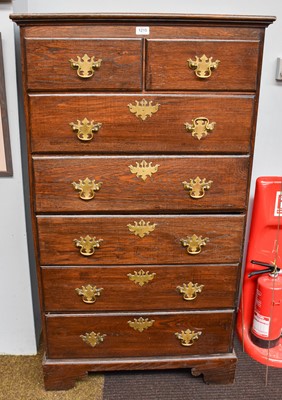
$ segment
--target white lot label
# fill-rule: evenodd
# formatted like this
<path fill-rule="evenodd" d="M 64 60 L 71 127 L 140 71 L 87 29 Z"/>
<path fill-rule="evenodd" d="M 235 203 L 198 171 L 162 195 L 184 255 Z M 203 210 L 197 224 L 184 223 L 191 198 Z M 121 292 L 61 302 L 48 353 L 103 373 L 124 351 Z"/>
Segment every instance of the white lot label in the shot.
<path fill-rule="evenodd" d="M 144 27 L 136 27 L 136 35 L 149 35 L 150 33 L 150 28 L 148 27 L 142 26 Z"/>
<path fill-rule="evenodd" d="M 282 193 L 281 191 L 277 191 L 276 194 L 276 199 L 275 203 L 274 216 L 277 216 L 282 215 Z"/>
<path fill-rule="evenodd" d="M 268 337 L 269 333 L 270 319 L 271 318 L 263 316 L 256 312 L 255 311 L 253 322 L 253 331 L 257 333 L 259 335 L 266 337 Z"/>

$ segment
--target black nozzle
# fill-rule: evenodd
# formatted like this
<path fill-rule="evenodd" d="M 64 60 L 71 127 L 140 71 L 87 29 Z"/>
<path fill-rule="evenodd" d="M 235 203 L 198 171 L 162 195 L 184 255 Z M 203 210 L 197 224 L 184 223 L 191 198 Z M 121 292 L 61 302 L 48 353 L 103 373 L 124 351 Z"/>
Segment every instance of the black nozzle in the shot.
<path fill-rule="evenodd" d="M 278 272 L 281 270 L 276 265 L 270 264 L 255 260 L 253 260 L 249 261 L 253 264 L 257 264 L 256 265 L 268 267 L 267 269 L 254 271 L 248 274 L 248 278 L 250 278 L 253 276 L 262 274 L 267 273 L 273 273 L 274 271 Z"/>

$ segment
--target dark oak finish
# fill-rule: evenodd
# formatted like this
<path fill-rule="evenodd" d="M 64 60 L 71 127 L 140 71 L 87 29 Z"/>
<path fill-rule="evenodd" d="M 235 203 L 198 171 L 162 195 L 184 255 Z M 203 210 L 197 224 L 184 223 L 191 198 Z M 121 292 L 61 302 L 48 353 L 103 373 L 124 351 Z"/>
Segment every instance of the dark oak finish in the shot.
<path fill-rule="evenodd" d="M 230 351 L 230 340 L 232 329 L 233 312 L 201 312 L 193 313 L 186 312 L 176 313 L 168 312 L 162 313 L 111 314 L 71 315 L 50 315 L 46 317 L 48 334 L 47 347 L 47 356 L 51 358 L 89 358 L 128 357 L 176 356 L 199 355 L 217 353 L 226 353 Z M 188 330 L 201 333 L 199 339 L 194 341 L 193 345 L 187 347 L 181 345 L 181 341 L 176 337 L 175 333 Z M 80 335 L 93 332 L 106 335 L 103 342 L 93 347 L 83 341 Z M 140 332 L 129 326 L 128 322 L 141 317 L 150 321 L 154 321 L 152 326 Z"/>
<path fill-rule="evenodd" d="M 46 158 L 38 157 L 34 158 L 35 196 L 35 206 L 37 212 L 68 212 L 119 211 L 133 211 L 137 212 L 170 210 L 176 212 L 192 210 L 196 212 L 203 211 L 244 210 L 246 206 L 247 175 L 249 160 L 248 156 L 228 157 L 150 157 L 116 157 Z M 79 192 L 74 189 L 72 182 L 78 182 L 87 178 L 103 184 L 93 199 L 86 201 L 79 198 Z M 189 181 L 198 177 L 207 181 L 212 181 L 211 187 L 202 198 L 196 199 L 190 197 L 182 182 Z M 131 172 L 129 166 L 136 166 L 136 162 L 140 163 L 144 160 L 154 166 L 159 164 L 158 171 L 144 181 Z"/>
<path fill-rule="evenodd" d="M 251 124 L 253 116 L 254 95 L 198 95 L 194 94 L 177 96 L 144 94 L 112 96 L 98 95 L 33 95 L 29 96 L 30 107 L 31 143 L 32 152 L 91 153 L 155 153 L 212 153 L 222 154 L 231 153 L 248 153 L 250 149 Z M 71 122 L 82 121 L 85 117 L 103 124 L 99 132 L 94 134 L 94 139 L 88 142 L 80 141 L 70 125 Z M 214 129 L 206 138 L 198 139 L 185 129 L 184 123 L 192 123 L 192 120 L 199 117 L 205 117 L 216 124 Z M 157 113 L 143 121 L 129 111 L 128 104 L 135 104 L 135 100 L 140 101 L 144 99 L 160 105 Z M 53 116 L 50 124 L 50 115 Z"/>
<path fill-rule="evenodd" d="M 233 383 L 237 358 L 233 351 L 234 329 L 253 153 L 265 27 L 274 21 L 275 17 L 210 15 L 54 14 L 15 14 L 11 18 L 21 26 L 21 38 L 31 201 L 45 348 L 43 367 L 46 390 L 68 389 L 74 386 L 76 379 L 86 376 L 88 371 L 187 368 L 196 376 L 202 374 L 206 383 L 226 384 Z M 70 66 L 69 59 L 86 54 L 104 60 L 91 79 L 81 79 Z M 199 79 L 189 67 L 187 60 L 203 54 L 221 62 L 209 79 Z M 69 123 L 85 119 L 103 123 L 91 142 L 83 143 L 76 136 Z M 184 124 L 200 117 L 216 123 L 214 130 L 200 141 L 186 132 Z M 71 184 L 87 177 L 103 184 L 92 201 L 81 200 Z M 202 199 L 191 199 L 182 182 L 198 177 L 214 181 Z M 143 121 L 130 112 L 127 106 L 143 99 L 159 104 L 159 111 Z M 90 235 L 103 240 L 91 257 L 81 255 L 73 240 Z M 132 174 L 128 167 L 144 160 L 159 165 L 158 171 L 144 181 Z M 190 255 L 180 240 L 195 234 L 210 239 L 198 255 Z M 89 284 L 103 289 L 94 304 L 85 304 L 75 289 Z M 177 287 L 190 282 L 205 285 L 194 300 L 185 302 Z M 142 220 L 157 225 L 150 234 L 141 238 L 130 232 L 127 225 Z M 192 346 L 182 346 L 175 333 L 187 329 L 203 332 Z M 141 287 L 129 279 L 128 275 L 142 270 L 156 275 Z M 141 317 L 155 320 L 152 326 L 140 332 L 131 328 L 127 322 Z M 106 335 L 103 342 L 92 348 L 80 337 L 90 331 Z M 150 33 L 138 35 L 135 27 L 148 27 Z"/>
<path fill-rule="evenodd" d="M 41 265 L 91 265 L 108 264 L 112 265 L 135 264 L 170 264 L 219 263 L 236 263 L 241 261 L 242 241 L 243 237 L 242 232 L 245 219 L 242 215 L 207 215 L 185 216 L 139 215 L 125 216 L 68 217 L 38 217 L 38 230 L 40 245 L 40 259 Z M 83 256 L 75 245 L 74 240 L 87 235 L 104 240 L 92 256 Z M 208 244 L 202 247 L 201 253 L 194 255 L 188 254 L 186 248 L 182 246 L 180 239 L 194 235 L 210 238 Z M 134 221 L 142 220 L 157 224 L 154 231 L 143 238 L 136 236 L 128 230 L 127 224 L 134 225 Z"/>
<path fill-rule="evenodd" d="M 116 267 L 54 267 L 42 267 L 43 289 L 45 310 L 49 312 L 74 311 L 92 312 L 107 310 L 164 310 L 168 308 L 178 310 L 231 308 L 235 306 L 236 282 L 238 271 L 238 265 L 223 265 L 169 266 L 144 265 L 126 267 L 122 266 Z M 77 294 L 76 289 L 89 284 L 103 289 L 100 295 L 93 304 L 88 304 L 82 301 L 82 297 Z M 205 286 L 194 300 L 185 300 L 177 287 L 190 282 Z M 134 271 L 138 272 L 142 270 L 154 274 L 153 279 L 142 286 L 129 279 L 128 274 L 134 275 Z"/>

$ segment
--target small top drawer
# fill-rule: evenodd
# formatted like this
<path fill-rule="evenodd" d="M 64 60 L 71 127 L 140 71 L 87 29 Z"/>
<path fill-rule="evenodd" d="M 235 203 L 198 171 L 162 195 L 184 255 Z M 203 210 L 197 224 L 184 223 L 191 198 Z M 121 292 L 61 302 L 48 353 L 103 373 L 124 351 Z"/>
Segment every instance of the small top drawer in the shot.
<path fill-rule="evenodd" d="M 229 41 L 200 39 L 202 40 L 147 40 L 147 59 L 146 90 L 196 90 L 203 91 L 210 90 L 251 91 L 256 89 L 258 60 L 259 56 L 259 41 Z"/>
<path fill-rule="evenodd" d="M 141 90 L 142 60 L 141 39 L 61 39 L 25 39 L 26 57 L 26 66 L 27 88 L 31 90 L 47 90 L 51 91 L 70 90 L 80 90 L 84 91 L 93 90 Z"/>

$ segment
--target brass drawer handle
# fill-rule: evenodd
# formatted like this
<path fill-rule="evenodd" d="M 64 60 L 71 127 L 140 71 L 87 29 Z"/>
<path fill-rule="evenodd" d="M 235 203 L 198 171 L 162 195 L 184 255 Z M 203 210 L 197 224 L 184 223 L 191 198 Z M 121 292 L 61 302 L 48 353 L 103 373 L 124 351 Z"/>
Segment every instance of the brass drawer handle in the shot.
<path fill-rule="evenodd" d="M 79 296 L 83 296 L 82 297 L 83 302 L 88 304 L 92 304 L 96 302 L 96 297 L 98 297 L 101 295 L 101 291 L 105 289 L 101 288 L 98 288 L 89 284 L 85 286 L 83 286 L 80 288 L 76 288 L 75 290 Z"/>
<path fill-rule="evenodd" d="M 183 124 L 185 125 L 186 131 L 191 133 L 193 137 L 198 139 L 199 140 L 206 137 L 210 132 L 212 132 L 216 124 L 217 123 L 213 122 L 210 123 L 208 119 L 204 117 L 197 117 L 199 118 L 192 119 L 192 123 L 191 124 L 187 122 Z"/>
<path fill-rule="evenodd" d="M 74 239 L 75 245 L 75 246 L 80 248 L 80 254 L 82 254 L 84 256 L 90 256 L 94 254 L 95 250 L 95 249 L 100 247 L 100 243 L 104 240 L 102 239 L 96 239 L 96 237 L 91 238 L 88 234 L 85 238 L 81 237 L 79 238 L 81 239 Z"/>
<path fill-rule="evenodd" d="M 190 58 L 187 60 L 189 68 L 195 71 L 196 76 L 202 79 L 205 79 L 210 77 L 212 73 L 212 69 L 213 70 L 217 69 L 220 62 L 220 60 L 212 61 L 212 57 L 208 58 L 204 53 L 201 57 L 195 56 L 195 61 Z"/>
<path fill-rule="evenodd" d="M 138 271 L 134 271 L 134 274 L 128 273 L 127 275 L 130 281 L 132 281 L 142 287 L 143 285 L 148 283 L 153 280 L 156 275 L 156 273 L 151 273 L 148 271 L 146 271 L 146 272 L 142 269 L 137 272 Z"/>
<path fill-rule="evenodd" d="M 184 185 L 184 189 L 188 190 L 191 198 L 198 199 L 204 197 L 205 193 L 205 189 L 206 190 L 210 189 L 213 182 L 213 181 L 209 180 L 207 183 L 206 178 L 202 179 L 201 180 L 199 176 L 194 179 L 190 179 L 190 181 L 189 182 L 185 181 L 181 183 Z"/>
<path fill-rule="evenodd" d="M 94 133 L 100 131 L 98 130 L 102 127 L 102 123 L 96 122 L 93 120 L 89 121 L 86 117 L 82 121 L 78 120 L 77 121 L 76 123 L 72 122 L 71 121 L 70 125 L 75 133 L 76 131 L 77 138 L 82 141 L 90 141 L 94 138 Z"/>
<path fill-rule="evenodd" d="M 90 57 L 86 54 L 85 53 L 83 57 L 77 56 L 77 60 L 71 59 L 69 61 L 71 65 L 71 68 L 76 69 L 77 69 L 77 75 L 81 78 L 89 78 L 93 76 L 95 71 L 95 69 L 100 68 L 102 62 L 102 58 L 95 61 L 95 56 Z"/>
<path fill-rule="evenodd" d="M 193 234 L 193 235 L 189 237 L 188 235 L 186 239 L 181 239 L 180 241 L 184 247 L 187 247 L 187 253 L 193 255 L 199 254 L 201 251 L 202 246 L 206 246 L 206 245 L 209 240 L 209 238 L 208 237 L 204 238 L 201 237 L 203 236 L 198 236 L 195 234 Z"/>
<path fill-rule="evenodd" d="M 187 284 L 183 283 L 183 286 L 177 286 L 177 288 L 182 295 L 183 293 L 183 299 L 189 301 L 190 301 L 194 300 L 197 296 L 197 294 L 202 292 L 202 290 L 204 287 L 204 285 L 199 285 L 198 283 L 194 283 L 190 282 Z"/>
<path fill-rule="evenodd" d="M 147 318 L 145 319 L 141 317 L 138 319 L 135 318 L 134 321 L 128 321 L 129 326 L 135 330 L 137 330 L 140 332 L 142 332 L 152 326 L 155 321 L 156 320 L 150 320 Z"/>
<path fill-rule="evenodd" d="M 75 182 L 72 182 L 72 186 L 73 186 L 75 190 L 79 191 L 79 196 L 82 200 L 86 200 L 87 201 L 93 199 L 95 196 L 95 192 L 100 190 L 101 186 L 102 186 L 102 182 L 97 182 L 96 184 L 95 180 L 90 180 L 87 176 L 87 178 L 83 180 L 79 179 L 79 183 Z"/>
<path fill-rule="evenodd" d="M 198 340 L 200 335 L 203 333 L 200 331 L 196 332 L 189 329 L 185 330 L 187 331 L 183 331 L 175 333 L 176 337 L 181 341 L 181 345 L 186 347 L 191 346 L 194 344 L 195 340 Z"/>
<path fill-rule="evenodd" d="M 144 121 L 149 117 L 150 117 L 158 111 L 160 104 L 156 103 L 158 104 L 152 105 L 153 101 L 146 102 L 148 101 L 146 99 L 142 99 L 140 102 L 136 100 L 135 101 L 135 105 L 131 104 L 133 103 L 128 104 L 129 110 L 133 115 L 134 113 L 136 117 L 142 119 L 140 120 Z"/>
<path fill-rule="evenodd" d="M 157 164 L 154 166 L 152 166 L 152 162 L 147 163 L 144 159 L 141 163 L 137 162 L 136 161 L 136 166 L 130 165 L 129 167 L 130 171 L 132 174 L 136 174 L 137 178 L 141 178 L 145 182 L 147 178 L 152 176 L 152 174 L 156 173 L 158 170 L 159 164 Z"/>
<path fill-rule="evenodd" d="M 93 332 L 87 333 L 84 334 L 86 335 L 80 335 L 83 341 L 92 347 L 94 347 L 104 341 L 104 338 L 108 335 L 104 334 L 96 333 L 92 331 Z"/>
<path fill-rule="evenodd" d="M 150 224 L 150 221 L 147 222 L 147 224 L 144 220 L 140 220 L 137 224 L 137 221 L 134 221 L 134 225 L 130 224 L 127 225 L 127 228 L 128 226 L 130 232 L 134 234 L 136 236 L 140 236 L 138 237 L 142 238 L 154 231 L 157 224 Z"/>

